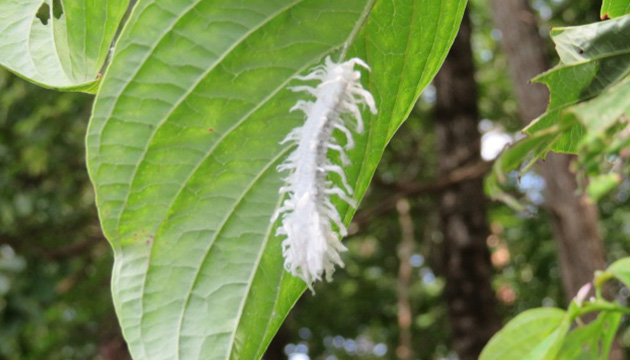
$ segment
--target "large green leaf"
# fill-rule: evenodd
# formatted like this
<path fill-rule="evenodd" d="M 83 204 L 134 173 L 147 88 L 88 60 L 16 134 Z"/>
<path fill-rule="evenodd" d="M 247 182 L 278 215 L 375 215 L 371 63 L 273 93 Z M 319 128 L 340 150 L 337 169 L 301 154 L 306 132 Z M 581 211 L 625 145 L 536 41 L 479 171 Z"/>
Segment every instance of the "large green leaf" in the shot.
<path fill-rule="evenodd" d="M 601 15 L 602 19 L 608 18 L 612 18 L 628 14 L 630 14 L 630 0 L 604 0 L 601 10 Z"/>
<path fill-rule="evenodd" d="M 89 1 L 85 0 L 0 0 L 0 64 L 23 78 L 42 86 L 61 90 L 94 92 L 98 81 L 99 73 L 105 62 L 118 26 L 130 0 Z"/>
<path fill-rule="evenodd" d="M 530 134 L 545 129 L 558 123 L 568 108 L 583 101 L 589 100 L 599 95 L 604 91 L 612 87 L 627 76 L 630 70 L 630 16 L 624 16 L 614 20 L 582 26 L 556 29 L 552 30 L 552 36 L 561 59 L 560 64 L 548 72 L 539 76 L 536 80 L 545 84 L 550 88 L 551 98 L 548 112 L 531 124 L 526 130 Z M 585 134 L 584 126 L 580 122 L 575 122 L 571 129 L 552 145 L 552 150 L 560 152 L 576 152 L 578 144 Z"/>
<path fill-rule="evenodd" d="M 103 230 L 116 252 L 112 284 L 115 306 L 134 359 L 259 359 L 289 310 L 305 289 L 305 283 L 284 272 L 280 238 L 275 237 L 270 219 L 281 200 L 277 192 L 283 181 L 275 168 L 291 149 L 279 144 L 289 131 L 303 122 L 301 115 L 288 112 L 300 96 L 287 88 L 299 82 L 293 76 L 307 72 L 329 54 L 338 58 L 341 47 L 355 36 L 372 8 L 371 15 L 350 50 L 350 56 L 359 55 L 372 66 L 372 73 L 364 73 L 363 83 L 375 96 L 380 112 L 376 117 L 365 113 L 366 133 L 356 137 L 357 147 L 349 153 L 353 165 L 345 171 L 358 199 L 363 196 L 387 142 L 410 111 L 421 90 L 437 72 L 458 29 L 466 1 L 364 0 L 185 0 L 139 0 L 123 31 L 98 94 L 87 137 L 88 165 L 95 187 Z M 338 205 L 348 222 L 353 210 Z"/>
<path fill-rule="evenodd" d="M 570 318 L 565 311 L 555 308 L 538 308 L 523 312 L 516 317 L 491 339 L 480 355 L 480 360 L 524 359 L 535 360 L 553 360 L 560 349 L 565 335 L 570 325 Z"/>

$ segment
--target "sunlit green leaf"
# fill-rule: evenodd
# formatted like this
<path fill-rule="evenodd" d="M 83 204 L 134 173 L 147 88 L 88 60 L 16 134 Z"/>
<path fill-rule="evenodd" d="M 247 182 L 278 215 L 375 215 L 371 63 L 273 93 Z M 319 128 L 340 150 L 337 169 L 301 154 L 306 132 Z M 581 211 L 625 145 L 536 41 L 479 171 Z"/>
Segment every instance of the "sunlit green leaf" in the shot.
<path fill-rule="evenodd" d="M 601 318 L 603 318 L 602 323 L 601 341 L 600 343 L 601 347 L 599 355 L 599 360 L 605 360 L 609 359 L 609 355 L 614 341 L 617 336 L 618 330 L 620 326 L 623 314 L 619 312 L 605 312 L 600 315 Z"/>
<path fill-rule="evenodd" d="M 45 87 L 70 91 L 95 92 L 101 69 L 105 62 L 118 26 L 130 0 L 89 1 L 85 0 L 0 0 L 0 64 L 25 79 Z"/>
<path fill-rule="evenodd" d="M 536 161 L 544 157 L 548 151 L 576 153 L 588 138 L 587 133 L 593 137 L 608 129 L 630 113 L 630 79 L 627 75 L 630 71 L 630 39 L 627 35 L 630 31 L 630 15 L 613 20 L 584 26 L 553 29 L 552 36 L 561 61 L 559 65 L 538 77 L 536 81 L 544 83 L 549 87 L 551 95 L 549 110 L 525 129 L 529 137 L 506 151 L 497 159 L 492 173 L 486 181 L 486 191 L 492 197 L 503 201 L 522 211 L 522 206 L 513 198 L 503 191 L 505 174 L 511 171 L 527 168 Z M 596 199 L 613 189 L 613 176 L 594 180 L 589 190 Z"/>
<path fill-rule="evenodd" d="M 617 261 L 610 265 L 606 271 L 607 273 L 611 274 L 620 281 L 624 283 L 626 286 L 630 286 L 630 258 L 624 258 Z"/>
<path fill-rule="evenodd" d="M 578 327 L 570 332 L 566 337 L 558 354 L 557 360 L 585 360 L 596 359 L 607 360 L 612 343 L 616 335 L 623 314 L 616 312 L 602 312 L 596 320 L 584 326 Z"/>
<path fill-rule="evenodd" d="M 362 19 L 372 10 L 369 19 L 351 47 L 349 56 L 361 56 L 373 69 L 363 74 L 364 85 L 375 96 L 380 113 L 375 117 L 365 113 L 366 133 L 356 137 L 357 147 L 349 153 L 353 165 L 345 170 L 358 200 L 363 196 L 387 142 L 409 113 L 419 93 L 437 72 L 457 31 L 466 1 L 378 0 L 352 0 L 144 1 L 139 1 L 123 32 L 97 98 L 87 138 L 89 171 L 95 186 L 103 230 L 114 247 L 116 259 L 112 281 L 114 300 L 126 339 L 135 359 L 259 359 L 284 318 L 306 287 L 303 282 L 284 272 L 280 238 L 275 237 L 270 219 L 281 200 L 277 192 L 283 181 L 275 168 L 291 150 L 278 143 L 304 119 L 289 110 L 301 95 L 287 89 L 298 82 L 293 76 L 309 71 L 327 55 L 337 58 L 341 49 L 363 25 Z M 354 210 L 340 206 L 348 223 Z"/>
<path fill-rule="evenodd" d="M 555 308 L 539 308 L 523 312 L 511 321 L 490 340 L 480 356 L 480 360 L 519 359 L 542 360 L 553 360 L 559 350 L 565 335 L 570 325 L 570 320 L 565 311 Z"/>
<path fill-rule="evenodd" d="M 596 202 L 615 188 L 621 183 L 622 177 L 618 174 L 612 173 L 604 174 L 591 178 L 587 188 L 587 192 L 589 196 L 589 198 Z"/>

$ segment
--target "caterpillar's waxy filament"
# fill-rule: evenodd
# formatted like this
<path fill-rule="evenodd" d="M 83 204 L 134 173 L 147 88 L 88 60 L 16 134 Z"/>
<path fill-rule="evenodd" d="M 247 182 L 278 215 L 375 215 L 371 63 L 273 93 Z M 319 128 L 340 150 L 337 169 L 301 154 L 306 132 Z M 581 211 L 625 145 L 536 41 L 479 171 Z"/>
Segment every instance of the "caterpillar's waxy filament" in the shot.
<path fill-rule="evenodd" d="M 294 142 L 298 148 L 278 167 L 278 171 L 289 171 L 285 186 L 279 191 L 287 196 L 276 215 L 282 217 L 282 223 L 277 230 L 277 235 L 287 236 L 282 244 L 286 270 L 304 280 L 312 288 L 312 283 L 321 279 L 323 274 L 329 281 L 336 265 L 343 266 L 339 253 L 346 250 L 339 239 L 348 233 L 338 211 L 331 201 L 332 195 L 340 198 L 351 206 L 356 207 L 352 189 L 347 180 L 343 167 L 350 164 L 346 151 L 354 147 L 353 132 L 362 133 L 364 128 L 360 105 L 366 105 L 373 114 L 377 112 L 373 97 L 360 83 L 361 73 L 353 68 L 357 65 L 370 69 L 362 60 L 355 58 L 340 64 L 334 62 L 328 57 L 323 65 L 304 77 L 297 77 L 303 81 L 320 81 L 316 86 L 297 86 L 291 90 L 309 93 L 315 100 L 300 100 L 290 111 L 300 110 L 307 116 L 303 126 L 293 129 L 281 143 Z M 337 153 L 342 166 L 334 164 L 328 156 Z M 332 134 L 338 130 L 344 139 L 340 144 Z M 342 187 L 335 185 L 334 178 Z"/>

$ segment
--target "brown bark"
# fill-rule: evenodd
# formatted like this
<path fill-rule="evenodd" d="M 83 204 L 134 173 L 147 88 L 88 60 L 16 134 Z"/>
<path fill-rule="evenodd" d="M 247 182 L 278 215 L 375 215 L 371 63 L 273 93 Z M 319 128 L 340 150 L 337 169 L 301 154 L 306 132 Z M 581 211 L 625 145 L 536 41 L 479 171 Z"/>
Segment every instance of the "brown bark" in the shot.
<path fill-rule="evenodd" d="M 496 311 L 495 294 L 491 286 L 492 268 L 486 241 L 489 232 L 486 214 L 482 178 L 459 182 L 450 186 L 441 195 L 439 208 L 441 229 L 443 234 L 443 268 L 446 278 L 445 296 L 447 304 L 449 320 L 453 334 L 453 347 L 462 360 L 476 360 L 485 344 L 500 327 L 501 323 Z M 471 29 L 470 22 L 466 14 L 458 36 L 440 72 L 435 79 L 437 98 L 435 119 L 436 123 L 440 175 L 449 174 L 455 169 L 480 162 L 480 135 L 478 131 L 477 85 L 474 76 L 475 71 L 470 41 Z"/>
<path fill-rule="evenodd" d="M 412 339 L 412 332 L 411 327 L 413 318 L 410 301 L 410 289 L 412 282 L 413 267 L 410 261 L 415 246 L 414 227 L 413 221 L 409 211 L 410 207 L 409 202 L 405 199 L 400 199 L 397 203 L 396 207 L 399 215 L 399 220 L 401 231 L 401 242 L 398 249 L 399 265 L 399 271 L 397 281 L 397 312 L 399 331 L 399 344 L 396 352 L 398 360 L 413 360 Z"/>
<path fill-rule="evenodd" d="M 552 225 L 557 244 L 564 291 L 568 303 L 582 286 L 592 280 L 594 272 L 605 267 L 605 252 L 603 242 L 598 229 L 598 215 L 596 207 L 588 202 L 584 196 L 578 196 L 578 186 L 575 175 L 569 169 L 572 158 L 567 155 L 551 153 L 544 162 L 539 163 L 539 168 L 547 186 L 547 207 L 552 215 Z M 541 84 L 529 84 L 531 79 L 549 68 L 543 40 L 540 36 L 535 16 L 526 0 L 492 0 L 496 25 L 503 34 L 503 46 L 509 61 L 509 67 L 523 122 L 528 123 L 546 111 L 549 96 L 547 88 Z"/>

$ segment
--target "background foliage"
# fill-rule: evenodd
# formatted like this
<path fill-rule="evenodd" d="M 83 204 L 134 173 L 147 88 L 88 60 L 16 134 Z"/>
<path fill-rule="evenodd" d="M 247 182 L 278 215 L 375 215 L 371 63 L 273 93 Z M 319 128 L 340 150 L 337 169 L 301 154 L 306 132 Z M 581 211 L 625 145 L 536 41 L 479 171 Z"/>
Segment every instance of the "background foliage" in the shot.
<path fill-rule="evenodd" d="M 112 260 L 111 251 L 100 233 L 94 205 L 92 186 L 88 182 L 83 155 L 84 147 L 83 139 L 90 110 L 90 96 L 78 94 L 62 94 L 44 90 L 1 71 L 0 78 L 0 208 L 0 359 L 91 359 L 107 341 L 119 333 L 109 294 L 109 270 Z"/>

